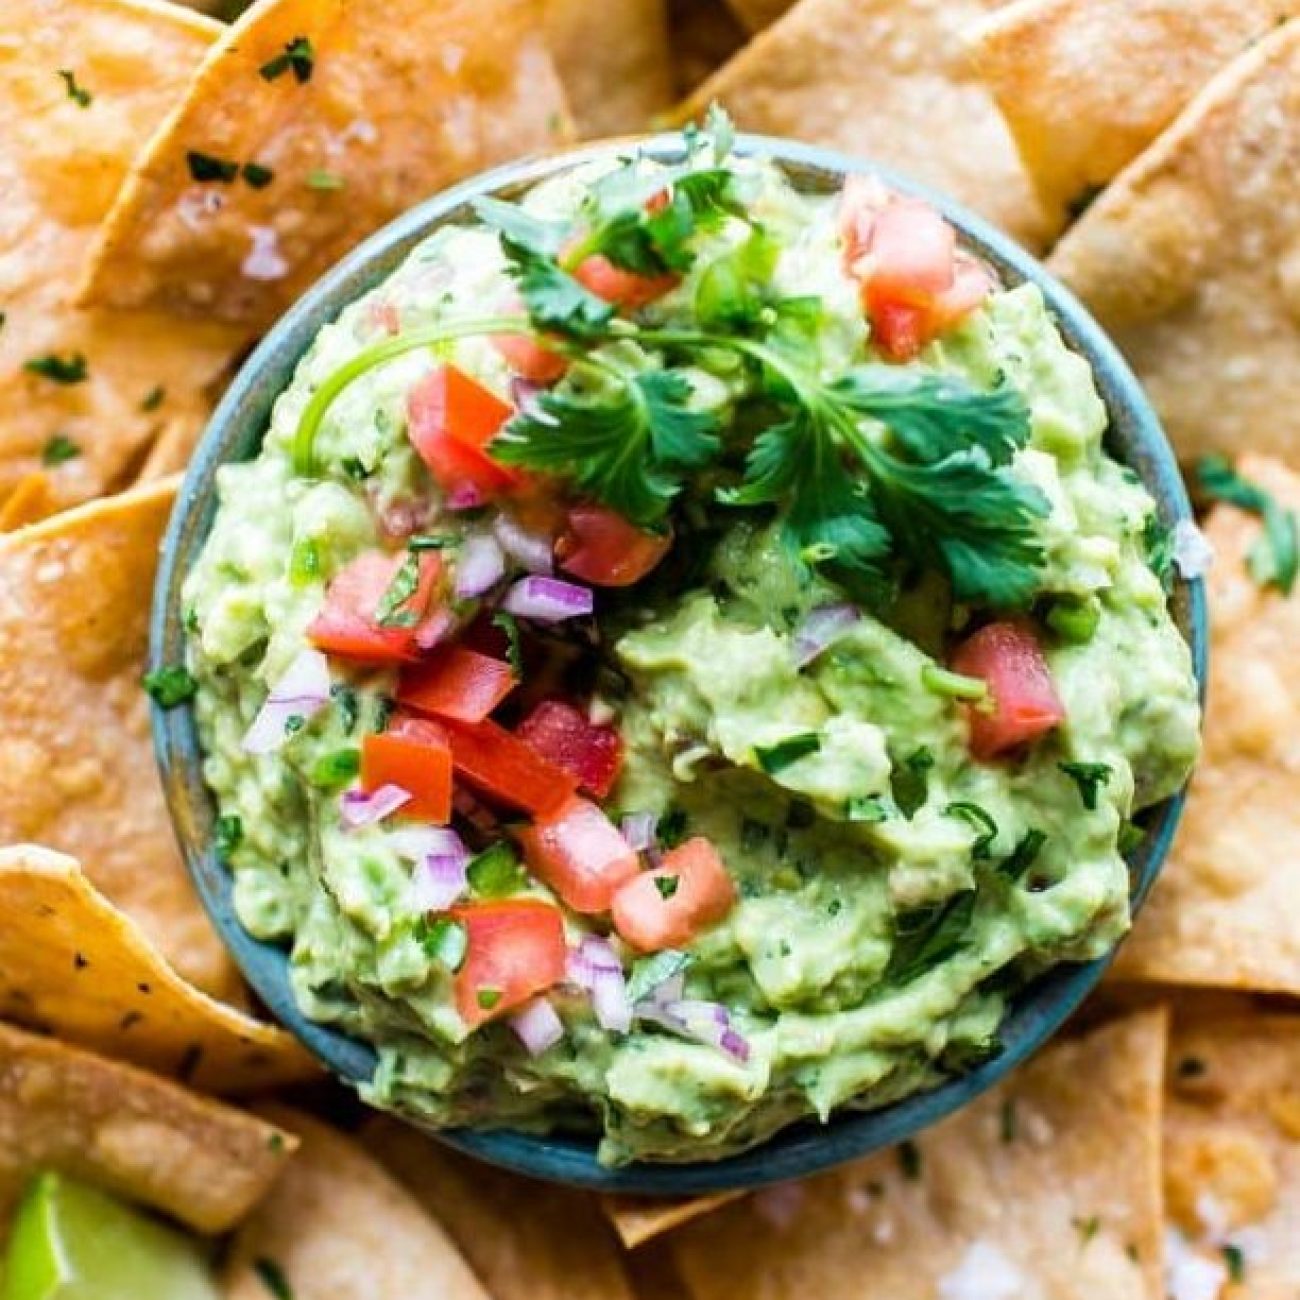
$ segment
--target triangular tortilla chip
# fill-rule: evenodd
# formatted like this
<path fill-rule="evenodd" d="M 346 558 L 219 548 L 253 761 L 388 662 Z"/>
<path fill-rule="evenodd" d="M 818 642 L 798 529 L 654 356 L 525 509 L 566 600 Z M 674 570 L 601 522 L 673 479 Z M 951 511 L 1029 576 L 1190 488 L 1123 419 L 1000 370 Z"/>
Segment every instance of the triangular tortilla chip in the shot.
<path fill-rule="evenodd" d="M 144 669 L 149 607 L 160 538 L 174 499 L 176 482 L 165 481 L 87 505 L 0 538 L 0 782 L 0 843 L 39 842 L 79 859 L 95 887 L 133 919 L 182 977 L 216 996 L 232 995 L 240 988 L 234 969 L 199 902 L 180 859 L 164 805 L 148 724 L 147 699 L 139 683 Z"/>
<path fill-rule="evenodd" d="M 451 1234 L 495 1300 L 633 1300 L 616 1237 L 601 1212 L 594 1194 L 519 1177 L 467 1158 L 391 1119 L 376 1119 L 365 1126 L 361 1140 Z"/>
<path fill-rule="evenodd" d="M 249 1092 L 316 1076 L 320 1071 L 289 1034 L 208 997 L 180 979 L 129 916 L 112 906 L 87 880 L 74 859 L 33 846 L 0 847 L 0 1016 L 165 1074 L 178 1075 L 193 1086 L 210 1091 Z"/>
<path fill-rule="evenodd" d="M 43 471 L 33 471 L 22 478 L 0 505 L 0 532 L 6 532 L 38 521 L 55 512 L 58 508 L 49 475 Z"/>
<path fill-rule="evenodd" d="M 678 0 L 671 9 L 672 68 L 675 97 L 679 99 L 691 94 L 745 45 L 748 34 L 730 8 L 721 0 Z"/>
<path fill-rule="evenodd" d="M 777 20 L 791 7 L 792 0 L 726 0 L 748 32 L 757 33 Z"/>
<path fill-rule="evenodd" d="M 1176 1022 L 1170 1050 L 1164 1157 L 1166 1202 L 1171 1224 L 1167 1265 L 1172 1276 L 1189 1272 L 1220 1283 L 1225 1300 L 1285 1300 L 1300 1293 L 1300 1015 L 1256 1014 L 1234 1018 Z M 1204 1284 L 1197 1294 L 1220 1295 Z M 1169 1294 L 1193 1294 L 1173 1285 Z M 1236 1272 L 1241 1287 L 1227 1286 Z"/>
<path fill-rule="evenodd" d="M 742 129 L 834 147 L 893 168 L 949 192 L 1032 247 L 1043 247 L 1051 232 L 1010 134 L 988 91 L 969 64 L 964 35 L 966 28 L 994 5 L 994 0 L 804 0 L 759 35 L 690 98 L 684 113 L 697 117 L 715 100 L 725 105 Z"/>
<path fill-rule="evenodd" d="M 42 1169 L 57 1169 L 158 1209 L 199 1231 L 215 1233 L 231 1229 L 269 1190 L 298 1142 L 291 1135 L 245 1112 L 202 1097 L 142 1071 L 0 1024 L 0 1236 L 29 1176 Z"/>
<path fill-rule="evenodd" d="M 974 58 L 993 90 L 1046 206 L 1061 221 L 1085 208 L 1092 197 L 1156 138 L 1201 88 L 1224 65 L 1283 18 L 1300 10 L 1295 0 L 1024 0 L 1005 6 L 972 36 Z"/>
<path fill-rule="evenodd" d="M 298 1135 L 303 1145 L 269 1196 L 238 1231 L 231 1245 L 223 1273 L 225 1300 L 269 1300 L 268 1277 L 282 1281 L 293 1300 L 415 1300 L 489 1300 L 486 1293 L 453 1243 L 436 1221 L 353 1140 L 301 1112 L 277 1105 L 259 1109 L 268 1122 Z"/>
<path fill-rule="evenodd" d="M 1262 530 L 1259 520 L 1223 503 L 1213 509 L 1204 528 L 1216 555 L 1208 576 L 1211 643 L 1209 691 L 1204 751 L 1170 860 L 1118 958 L 1115 973 L 1118 978 L 1300 994 L 1300 936 L 1295 910 L 1300 891 L 1300 679 L 1296 671 L 1296 650 L 1300 642 L 1300 592 L 1287 597 L 1259 585 L 1248 571 L 1247 556 Z M 1247 457 L 1240 464 L 1240 473 L 1272 494 L 1281 505 L 1300 510 L 1300 475 L 1264 458 Z"/>
<path fill-rule="evenodd" d="M 721 1207 L 740 1196 L 739 1191 L 677 1198 L 671 1197 L 641 1197 L 626 1195 L 608 1195 L 601 1198 L 602 1209 L 613 1224 L 624 1245 L 630 1248 L 641 1246 L 652 1239 Z"/>
<path fill-rule="evenodd" d="M 1160 1292 L 1160 1118 L 1167 1016 L 1149 1010 L 1047 1050 L 998 1087 L 913 1143 L 801 1183 L 776 1186 L 689 1225 L 669 1238 L 693 1300 L 860 1300 L 865 1295 L 911 1300 L 986 1294 L 1034 1300 L 1149 1300 Z"/>
<path fill-rule="evenodd" d="M 1294 216 L 1300 161 L 1300 22 L 1289 22 L 1253 47 L 1212 80 L 1156 143 L 1116 179 L 1054 250 L 1048 265 L 1082 297 L 1120 344 L 1152 397 L 1178 453 L 1189 458 L 1210 451 L 1285 454 L 1300 445 L 1297 422 L 1285 416 L 1300 407 L 1300 234 Z"/>
<path fill-rule="evenodd" d="M 665 0 L 603 0 L 596 18 L 589 0 L 544 0 L 546 39 L 562 81 L 579 135 L 589 138 L 648 130 L 652 116 L 667 107 L 673 97 Z"/>
<path fill-rule="evenodd" d="M 150 142 L 112 210 L 93 255 L 85 299 L 121 307 L 149 306 L 256 327 L 268 325 L 338 258 L 390 218 L 449 184 L 499 161 L 552 147 L 569 134 L 564 98 L 543 40 L 537 0 L 260 0 L 212 47 L 178 109 Z"/>
<path fill-rule="evenodd" d="M 80 311 L 71 304 L 84 255 L 139 149 L 176 101 L 220 25 L 178 7 L 149 0 L 5 0 L 0 7 L 0 115 L 5 140 L 0 152 L 0 311 L 0 502 L 34 472 L 45 469 L 51 504 L 62 507 L 127 485 L 163 424 L 180 423 L 191 439 L 209 410 L 207 390 L 226 367 L 236 341 L 230 330 L 207 322 L 178 322 L 153 314 Z"/>

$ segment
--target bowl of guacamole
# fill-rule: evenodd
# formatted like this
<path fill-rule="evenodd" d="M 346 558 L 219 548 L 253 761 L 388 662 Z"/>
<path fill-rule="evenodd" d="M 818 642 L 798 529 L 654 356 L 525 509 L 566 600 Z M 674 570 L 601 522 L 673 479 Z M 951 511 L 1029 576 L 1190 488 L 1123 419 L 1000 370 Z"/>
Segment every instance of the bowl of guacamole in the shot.
<path fill-rule="evenodd" d="M 811 1171 L 903 1138 L 979 1092 L 1042 1043 L 1099 977 L 1163 859 L 1198 750 L 1204 643 L 1200 583 L 1186 569 L 1191 515 L 1171 453 L 1133 378 L 1085 313 L 1029 257 L 961 210 L 865 163 L 734 133 L 721 115 L 685 134 L 604 145 L 503 169 L 437 197 L 361 247 L 292 310 L 252 357 L 213 419 L 173 518 L 156 599 L 153 679 L 175 686 L 154 713 L 160 758 L 182 846 L 207 905 L 258 994 L 362 1098 L 502 1165 L 593 1187 L 682 1192 L 755 1184 Z"/>

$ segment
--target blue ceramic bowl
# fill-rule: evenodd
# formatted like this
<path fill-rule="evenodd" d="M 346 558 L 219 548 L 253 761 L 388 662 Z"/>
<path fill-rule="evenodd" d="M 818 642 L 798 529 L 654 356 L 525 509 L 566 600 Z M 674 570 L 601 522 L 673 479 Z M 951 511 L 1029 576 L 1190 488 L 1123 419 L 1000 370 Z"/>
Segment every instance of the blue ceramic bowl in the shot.
<path fill-rule="evenodd" d="M 593 1139 L 585 1136 L 536 1136 L 510 1131 L 441 1131 L 436 1136 L 466 1153 L 522 1173 L 573 1185 L 643 1194 L 685 1194 L 751 1187 L 813 1173 L 906 1139 L 978 1096 L 1045 1042 L 1096 985 L 1108 963 L 1104 960 L 1058 967 L 1023 992 L 1002 1028 L 1004 1051 L 982 1066 L 931 1091 L 872 1112 L 840 1114 L 826 1125 L 799 1124 L 744 1154 L 716 1161 L 672 1165 L 643 1163 L 610 1170 L 597 1163 Z M 155 665 L 182 661 L 185 635 L 180 614 L 182 584 L 208 533 L 216 506 L 215 475 L 220 465 L 256 455 L 274 404 L 319 328 L 395 269 L 418 242 L 443 223 L 471 218 L 470 202 L 487 194 L 512 199 L 539 181 L 616 148 L 626 151 L 629 142 L 615 142 L 508 165 L 438 194 L 374 235 L 325 276 L 278 324 L 250 357 L 213 416 L 182 487 L 163 549 L 152 620 L 152 660 Z M 1069 345 L 1090 361 L 1110 416 L 1109 448 L 1143 478 L 1167 524 L 1191 517 L 1189 504 L 1173 453 L 1137 381 L 1111 343 L 1077 301 L 1016 245 L 960 206 L 861 160 L 780 140 L 742 135 L 737 153 L 774 159 L 803 189 L 837 191 L 847 173 L 879 172 L 891 187 L 929 199 L 955 224 L 967 245 L 998 269 L 1006 284 L 1032 281 L 1040 287 Z M 201 778 L 201 758 L 193 713 L 184 707 L 153 713 L 155 741 L 169 806 L 186 862 L 213 921 L 248 981 L 270 1010 L 334 1073 L 352 1084 L 370 1077 L 375 1059 L 369 1046 L 304 1018 L 290 993 L 285 950 L 250 937 L 233 909 L 230 876 L 212 850 L 213 802 Z M 1131 858 L 1134 907 L 1142 903 L 1167 853 L 1184 800 L 1181 794 L 1143 815 L 1146 839 Z M 1197 675 L 1204 684 L 1206 660 L 1205 598 L 1201 582 L 1177 583 L 1173 612 L 1192 649 Z M 648 154 L 669 163 L 682 158 L 680 137 L 664 136 L 637 142 Z"/>

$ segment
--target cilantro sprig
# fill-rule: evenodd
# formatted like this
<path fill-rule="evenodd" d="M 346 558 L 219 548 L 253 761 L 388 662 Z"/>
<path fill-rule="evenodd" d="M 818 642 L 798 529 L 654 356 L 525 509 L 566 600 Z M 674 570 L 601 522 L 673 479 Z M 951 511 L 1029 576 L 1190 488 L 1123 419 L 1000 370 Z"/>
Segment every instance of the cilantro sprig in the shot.
<path fill-rule="evenodd" d="M 1257 516 L 1263 521 L 1263 532 L 1248 554 L 1247 563 L 1253 579 L 1261 587 L 1273 586 L 1284 595 L 1291 595 L 1300 574 L 1300 518 L 1296 511 L 1284 508 L 1262 487 L 1238 473 L 1224 456 L 1213 455 L 1202 458 L 1197 465 L 1197 476 L 1201 487 L 1209 497 L 1226 502 Z"/>

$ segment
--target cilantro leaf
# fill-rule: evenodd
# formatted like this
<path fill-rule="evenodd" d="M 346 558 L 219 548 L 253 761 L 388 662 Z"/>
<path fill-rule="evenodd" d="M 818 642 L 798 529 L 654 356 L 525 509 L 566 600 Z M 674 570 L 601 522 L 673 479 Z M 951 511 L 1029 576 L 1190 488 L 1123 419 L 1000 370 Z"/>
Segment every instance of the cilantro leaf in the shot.
<path fill-rule="evenodd" d="M 954 895 L 943 903 L 916 909 L 901 916 L 896 920 L 894 945 L 885 972 L 885 979 L 896 985 L 906 985 L 956 955 L 966 940 L 975 908 L 976 894 L 975 890 L 966 890 Z"/>
<path fill-rule="evenodd" d="M 502 235 L 501 242 L 530 318 L 537 329 L 580 340 L 598 339 L 616 314 L 616 306 L 594 295 L 551 259 L 528 245 L 508 235 Z"/>
<path fill-rule="evenodd" d="M 1248 554 L 1247 561 L 1252 577 L 1260 587 L 1273 586 L 1284 595 L 1290 595 L 1300 574 L 1300 518 L 1295 511 L 1284 508 L 1264 488 L 1240 475 L 1224 456 L 1215 455 L 1202 458 L 1196 468 L 1198 480 L 1205 493 L 1215 499 L 1229 503 L 1260 518 L 1265 530 Z"/>
<path fill-rule="evenodd" d="M 570 476 L 578 487 L 643 528 L 661 524 L 672 501 L 682 489 L 687 471 L 706 465 L 720 448 L 716 417 L 688 408 L 692 390 L 688 379 L 675 371 L 648 371 L 628 376 L 596 392 L 558 391 L 540 396 L 535 411 L 515 417 L 492 445 L 492 454 L 503 462 Z"/>
<path fill-rule="evenodd" d="M 142 679 L 143 688 L 162 709 L 171 709 L 189 701 L 197 694 L 198 682 L 183 665 L 163 665 L 145 673 Z"/>
<path fill-rule="evenodd" d="M 238 176 L 240 168 L 238 163 L 196 150 L 189 150 L 186 154 L 186 162 L 191 177 L 195 182 L 202 183 L 216 182 L 226 184 L 233 183 Z"/>
<path fill-rule="evenodd" d="M 557 254 L 571 233 L 570 223 L 539 218 L 519 205 L 489 197 L 476 199 L 472 206 L 479 219 L 491 229 L 540 255 L 551 256 Z"/>
<path fill-rule="evenodd" d="M 67 97 L 83 109 L 89 107 L 93 100 L 92 93 L 79 84 L 75 72 L 70 69 L 58 69 L 57 74 L 64 84 Z"/>
<path fill-rule="evenodd" d="M 259 69 L 260 76 L 267 81 L 275 80 L 287 72 L 291 72 L 298 84 L 304 84 L 310 80 L 314 70 L 315 53 L 309 37 L 299 35 L 284 45 L 282 52 L 263 64 Z"/>
<path fill-rule="evenodd" d="M 971 844 L 971 856 L 973 860 L 980 861 L 989 858 L 991 846 L 998 836 L 999 830 L 996 820 L 980 804 L 967 801 L 959 801 L 948 804 L 944 810 L 945 814 L 962 820 L 976 832 L 976 837 Z"/>
<path fill-rule="evenodd" d="M 1091 811 L 1097 808 L 1099 788 L 1109 785 L 1113 769 L 1107 764 L 1099 762 L 1082 762 L 1064 761 L 1057 764 L 1058 768 L 1073 780 L 1078 788 L 1081 800 L 1085 809 Z"/>
<path fill-rule="evenodd" d="M 74 352 L 65 357 L 56 353 L 52 353 L 28 359 L 23 365 L 24 371 L 60 384 L 69 385 L 85 382 L 88 376 L 87 362 L 83 353 Z"/>
<path fill-rule="evenodd" d="M 56 433 L 49 438 L 41 451 L 42 464 L 48 467 L 55 467 L 80 456 L 82 453 L 80 445 L 66 434 Z"/>

